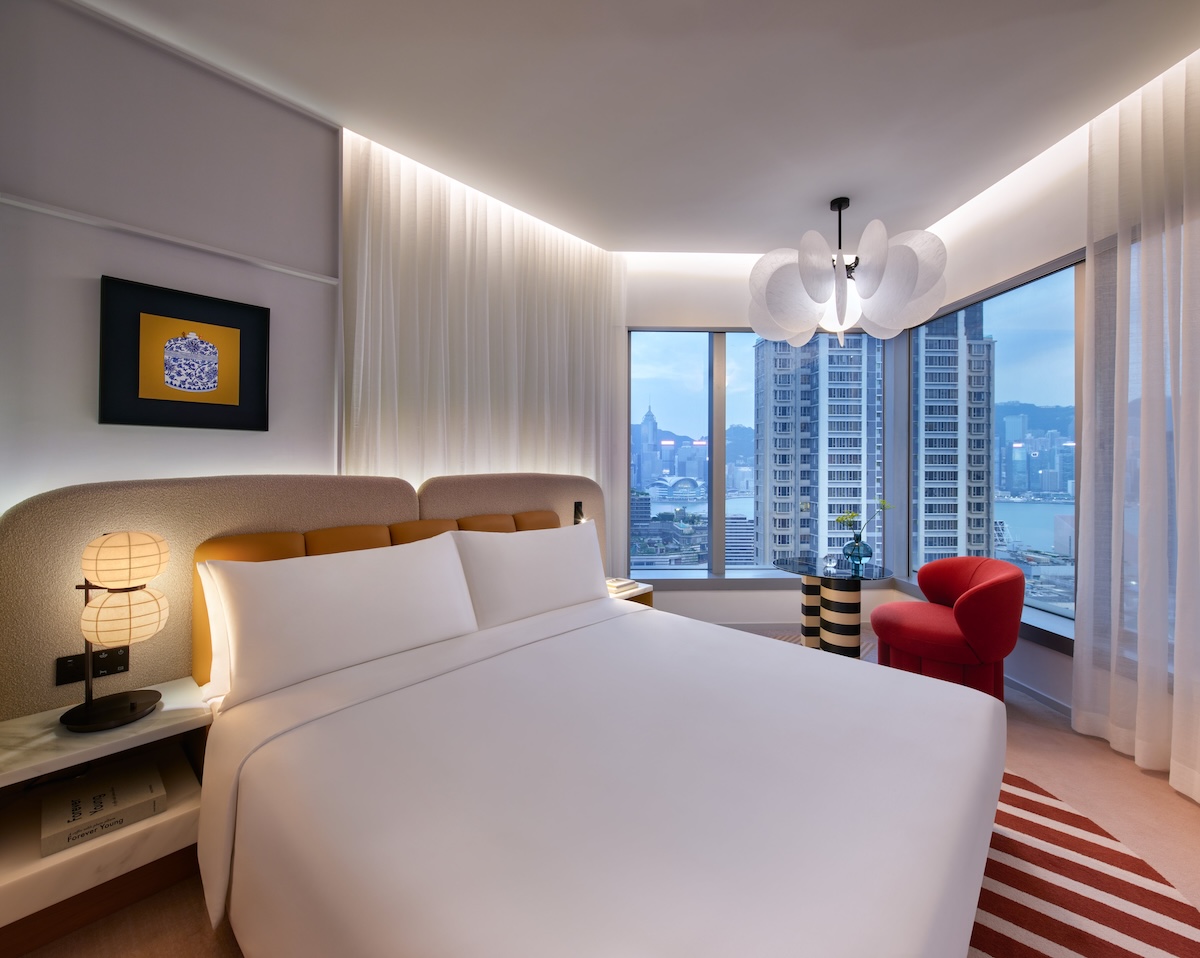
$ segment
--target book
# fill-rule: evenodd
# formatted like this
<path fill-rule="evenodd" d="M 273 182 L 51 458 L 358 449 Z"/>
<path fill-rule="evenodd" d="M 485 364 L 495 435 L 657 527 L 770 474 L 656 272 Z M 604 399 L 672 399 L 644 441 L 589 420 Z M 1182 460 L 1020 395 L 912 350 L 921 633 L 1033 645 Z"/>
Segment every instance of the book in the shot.
<path fill-rule="evenodd" d="M 641 587 L 642 584 L 634 580 L 623 578 L 608 578 L 606 582 L 610 595 L 632 590 Z"/>
<path fill-rule="evenodd" d="M 167 806 L 165 789 L 158 768 L 151 760 L 115 766 L 106 766 L 48 790 L 42 800 L 41 853 L 43 857 L 73 847 L 164 811 Z"/>

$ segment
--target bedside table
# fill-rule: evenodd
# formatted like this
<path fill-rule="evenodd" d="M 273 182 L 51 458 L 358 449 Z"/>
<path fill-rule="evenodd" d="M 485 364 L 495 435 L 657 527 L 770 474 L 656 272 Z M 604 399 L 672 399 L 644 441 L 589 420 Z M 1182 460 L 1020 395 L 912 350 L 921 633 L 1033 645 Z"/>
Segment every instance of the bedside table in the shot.
<path fill-rule="evenodd" d="M 610 597 L 624 599 L 648 606 L 653 607 L 653 586 L 645 583 L 637 583 L 635 588 L 627 589 L 623 591 L 615 592 L 610 589 Z"/>
<path fill-rule="evenodd" d="M 162 693 L 162 704 L 147 717 L 116 729 L 80 734 L 66 730 L 58 721 L 62 708 L 0 722 L 0 939 L 9 924 L 196 843 L 201 793 L 196 769 L 201 767 L 204 731 L 212 719 L 211 711 L 202 701 L 195 681 L 191 677 L 153 686 Z M 97 768 L 136 756 L 155 760 L 167 791 L 167 810 L 65 851 L 42 857 L 40 851 L 42 785 L 54 782 L 76 769 Z"/>

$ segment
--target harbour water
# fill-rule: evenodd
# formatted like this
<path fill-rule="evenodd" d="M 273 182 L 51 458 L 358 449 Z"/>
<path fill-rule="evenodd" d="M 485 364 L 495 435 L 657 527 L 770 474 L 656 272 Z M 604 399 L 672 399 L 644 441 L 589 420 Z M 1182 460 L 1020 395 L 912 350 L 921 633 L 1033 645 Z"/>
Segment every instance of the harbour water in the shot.
<path fill-rule="evenodd" d="M 1028 548 L 1050 551 L 1054 550 L 1054 531 L 1056 515 L 1068 516 L 1073 524 L 1075 502 L 1050 502 L 999 500 L 994 503 L 994 518 L 1005 522 L 1008 533 L 1012 540 Z"/>
<path fill-rule="evenodd" d="M 1009 534 L 1012 540 L 1028 548 L 1053 552 L 1055 517 L 1061 515 L 1074 517 L 1074 502 L 999 500 L 994 503 L 994 517 L 1005 522 Z M 755 500 L 753 496 L 736 496 L 726 498 L 726 514 L 753 518 L 755 513 Z M 702 515 L 707 513 L 707 502 L 690 502 L 683 505 L 688 512 Z M 664 504 L 655 508 L 672 509 L 676 504 Z"/>

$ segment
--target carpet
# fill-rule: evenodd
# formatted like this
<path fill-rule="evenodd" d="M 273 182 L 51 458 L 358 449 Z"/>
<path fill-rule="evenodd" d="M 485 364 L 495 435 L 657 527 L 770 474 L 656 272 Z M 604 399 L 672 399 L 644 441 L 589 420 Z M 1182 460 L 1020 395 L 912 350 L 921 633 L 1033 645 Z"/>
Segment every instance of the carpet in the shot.
<path fill-rule="evenodd" d="M 1200 955 L 1200 912 L 1136 854 L 1080 813 L 1031 782 L 1005 772 L 968 958 L 1189 958 Z"/>
<path fill-rule="evenodd" d="M 864 630 L 860 637 L 860 658 L 865 661 L 876 662 L 876 640 L 874 634 Z M 804 645 L 804 638 L 802 634 L 780 631 L 767 630 L 760 633 L 768 637 L 793 644 Z"/>

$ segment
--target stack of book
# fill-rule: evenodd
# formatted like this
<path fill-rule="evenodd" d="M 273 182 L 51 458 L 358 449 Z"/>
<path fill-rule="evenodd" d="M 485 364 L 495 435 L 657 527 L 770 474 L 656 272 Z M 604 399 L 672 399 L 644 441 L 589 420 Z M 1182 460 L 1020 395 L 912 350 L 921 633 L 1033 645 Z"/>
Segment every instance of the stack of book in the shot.
<path fill-rule="evenodd" d="M 166 794 L 159 771 L 152 761 L 104 767 L 51 789 L 42 798 L 41 853 L 43 857 L 78 845 L 166 810 Z"/>

